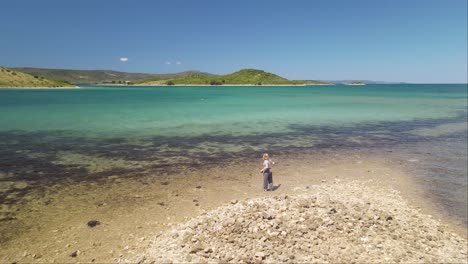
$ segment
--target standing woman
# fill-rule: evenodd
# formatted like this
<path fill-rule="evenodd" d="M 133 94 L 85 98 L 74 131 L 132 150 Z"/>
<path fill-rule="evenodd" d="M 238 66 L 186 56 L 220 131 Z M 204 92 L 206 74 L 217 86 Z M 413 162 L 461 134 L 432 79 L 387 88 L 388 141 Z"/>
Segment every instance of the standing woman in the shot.
<path fill-rule="evenodd" d="M 263 169 L 259 172 L 263 173 L 263 187 L 264 191 L 274 190 L 273 189 L 273 185 L 272 170 L 272 166 L 274 163 L 274 162 L 270 160 L 269 156 L 266 152 L 264 155 L 263 153 Z"/>

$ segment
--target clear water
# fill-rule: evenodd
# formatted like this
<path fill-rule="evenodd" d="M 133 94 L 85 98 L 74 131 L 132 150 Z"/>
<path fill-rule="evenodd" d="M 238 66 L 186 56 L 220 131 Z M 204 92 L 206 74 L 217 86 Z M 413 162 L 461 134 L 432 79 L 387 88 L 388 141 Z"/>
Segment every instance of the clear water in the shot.
<path fill-rule="evenodd" d="M 87 87 L 74 90 L 22 90 L 8 89 L 0 90 L 0 184 L 3 184 L 0 203 L 12 203 L 30 188 L 65 180 L 91 180 L 112 175 L 135 176 L 154 174 L 169 174 L 174 170 L 217 164 L 223 158 L 253 158 L 263 151 L 280 153 L 284 152 L 315 151 L 319 149 L 357 149 L 396 148 L 407 159 L 429 152 L 435 154 L 414 166 L 416 171 L 436 184 L 431 185 L 449 208 L 453 203 L 459 208 L 458 215 L 466 220 L 467 84 L 433 84 L 421 85 L 399 84 L 397 85 L 278 87 Z M 26 182 L 28 189 L 11 183 L 18 181 Z"/>
<path fill-rule="evenodd" d="M 290 125 L 342 126 L 355 125 L 362 123 L 389 121 L 405 121 L 426 118 L 442 118 L 455 116 L 458 112 L 466 110 L 466 85 L 370 85 L 363 86 L 260 87 L 92 87 L 76 90 L 0 90 L 0 131 L 18 130 L 25 131 L 67 131 L 78 136 L 93 137 L 177 136 L 214 135 L 247 135 L 260 133 L 283 132 L 291 131 Z"/>

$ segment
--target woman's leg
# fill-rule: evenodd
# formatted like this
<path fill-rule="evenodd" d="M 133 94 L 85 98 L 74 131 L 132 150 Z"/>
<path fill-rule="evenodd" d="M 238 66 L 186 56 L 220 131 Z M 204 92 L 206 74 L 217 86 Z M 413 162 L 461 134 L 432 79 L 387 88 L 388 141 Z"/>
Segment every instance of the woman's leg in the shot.
<path fill-rule="evenodd" d="M 268 189 L 268 182 L 269 172 L 265 171 L 264 173 L 263 171 L 263 189 L 266 190 Z"/>
<path fill-rule="evenodd" d="M 269 189 L 272 190 L 273 190 L 273 175 L 271 170 L 268 177 Z"/>

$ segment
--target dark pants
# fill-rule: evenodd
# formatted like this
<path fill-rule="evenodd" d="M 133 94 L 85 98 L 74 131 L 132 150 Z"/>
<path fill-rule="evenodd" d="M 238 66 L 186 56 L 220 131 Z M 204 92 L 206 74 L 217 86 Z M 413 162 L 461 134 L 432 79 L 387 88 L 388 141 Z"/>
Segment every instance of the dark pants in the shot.
<path fill-rule="evenodd" d="M 273 184 L 272 171 L 270 169 L 266 169 L 263 173 L 263 188 L 264 190 L 269 189 L 269 184 L 271 185 L 271 189 L 273 188 Z"/>

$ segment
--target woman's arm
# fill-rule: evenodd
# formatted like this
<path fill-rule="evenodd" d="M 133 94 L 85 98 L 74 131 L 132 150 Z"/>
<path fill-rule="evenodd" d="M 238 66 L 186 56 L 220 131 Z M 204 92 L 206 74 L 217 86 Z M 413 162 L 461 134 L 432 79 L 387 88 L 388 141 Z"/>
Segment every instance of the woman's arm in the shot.
<path fill-rule="evenodd" d="M 268 167 L 268 164 L 266 160 L 263 162 L 263 169 L 259 172 L 263 173 Z"/>

